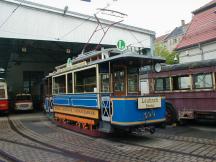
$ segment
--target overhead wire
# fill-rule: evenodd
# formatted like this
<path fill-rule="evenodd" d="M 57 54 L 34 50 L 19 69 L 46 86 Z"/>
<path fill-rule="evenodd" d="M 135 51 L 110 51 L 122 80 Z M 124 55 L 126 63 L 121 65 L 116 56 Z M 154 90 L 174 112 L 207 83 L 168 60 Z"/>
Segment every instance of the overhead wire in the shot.
<path fill-rule="evenodd" d="M 0 26 L 0 29 L 8 22 L 11 17 L 18 9 L 22 4 L 22 2 L 20 3 L 19 4 L 8 16 L 3 22 Z M 21 0 L 23 1 L 25 0 Z"/>
<path fill-rule="evenodd" d="M 128 31 L 134 38 L 137 42 L 136 43 L 138 43 L 144 48 L 145 47 L 144 44 L 141 43 L 145 40 L 142 40 L 141 41 L 130 31 Z M 144 39 L 146 40 L 148 39 Z M 134 43 L 134 44 L 135 44 L 135 43 Z"/>
<path fill-rule="evenodd" d="M 34 34 L 20 33 L 6 30 L 2 30 L 1 28 L 8 22 L 11 17 L 19 8 L 22 4 L 24 0 L 21 0 L 21 4 L 20 2 L 19 4 L 9 15 L 0 26 L 0 29 L 2 31 L 10 33 L 17 33 L 15 34 L 34 36 L 32 35 Z M 90 16 L 89 17 L 85 19 L 78 25 L 72 29 L 71 30 L 60 37 L 59 38 L 53 37 L 48 36 L 47 38 L 49 37 L 50 39 L 59 40 L 63 39 L 64 38 L 68 35 L 70 34 L 84 24 L 89 20 L 94 17 Z M 113 2 L 111 4 L 107 4 L 104 8 L 101 9 L 106 9 L 111 6 Z M 97 14 L 101 12 L 100 10 L 95 13 L 96 14 Z M 37 36 L 37 35 L 33 35 L 35 36 Z M 105 26 L 104 28 L 106 28 Z"/>
<path fill-rule="evenodd" d="M 71 30 L 60 37 L 59 38 L 59 39 L 63 39 L 64 38 L 68 35 L 70 34 L 84 24 L 93 17 L 91 16 L 90 16 L 84 20 L 78 25 L 72 29 Z M 101 9 L 106 9 L 112 5 L 113 4 L 108 4 L 103 8 Z M 95 15 L 96 15 L 100 12 L 102 12 L 100 10 L 96 12 Z"/>
<path fill-rule="evenodd" d="M 127 44 L 128 47 L 138 44 L 136 43 L 146 42 L 144 41 L 149 41 L 149 38 L 146 38 L 139 41 L 138 39 L 138 41 L 136 40 L 135 42 L 131 43 L 128 45 Z"/>

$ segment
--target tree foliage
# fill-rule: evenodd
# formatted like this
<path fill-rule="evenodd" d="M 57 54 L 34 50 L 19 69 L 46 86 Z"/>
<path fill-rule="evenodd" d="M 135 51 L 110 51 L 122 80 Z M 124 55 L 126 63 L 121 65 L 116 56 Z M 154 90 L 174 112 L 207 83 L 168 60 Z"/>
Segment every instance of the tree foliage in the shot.
<path fill-rule="evenodd" d="M 162 57 L 166 59 L 166 64 L 171 64 L 178 63 L 178 61 L 175 61 L 174 58 L 177 57 L 177 53 L 175 51 L 171 52 L 162 44 L 156 44 L 155 47 L 155 54 L 158 56 Z"/>

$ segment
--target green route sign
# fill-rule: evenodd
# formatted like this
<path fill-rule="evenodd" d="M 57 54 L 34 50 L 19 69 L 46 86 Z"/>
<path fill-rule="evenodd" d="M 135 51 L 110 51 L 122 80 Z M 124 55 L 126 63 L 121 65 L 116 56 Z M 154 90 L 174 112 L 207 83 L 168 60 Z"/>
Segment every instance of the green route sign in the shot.
<path fill-rule="evenodd" d="M 126 45 L 125 41 L 121 40 L 120 39 L 117 43 L 117 48 L 120 50 L 124 50 L 126 47 Z"/>

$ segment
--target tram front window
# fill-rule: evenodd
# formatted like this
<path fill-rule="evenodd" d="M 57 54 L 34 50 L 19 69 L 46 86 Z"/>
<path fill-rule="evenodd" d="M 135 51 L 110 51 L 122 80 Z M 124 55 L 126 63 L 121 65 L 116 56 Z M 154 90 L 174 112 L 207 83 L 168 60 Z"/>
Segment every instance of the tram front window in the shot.
<path fill-rule="evenodd" d="M 138 76 L 135 74 L 129 74 L 128 77 L 128 92 L 131 93 L 138 92 Z"/>
<path fill-rule="evenodd" d="M 137 93 L 138 91 L 138 69 L 136 68 L 129 68 L 128 71 L 128 93 Z"/>
<path fill-rule="evenodd" d="M 125 95 L 125 71 L 123 70 L 117 70 L 119 71 L 115 71 L 114 74 L 114 90 L 116 95 Z"/>
<path fill-rule="evenodd" d="M 5 98 L 5 90 L 3 88 L 2 90 L 0 86 L 0 98 Z"/>
<path fill-rule="evenodd" d="M 109 92 L 109 74 L 101 74 L 101 92 Z"/>
<path fill-rule="evenodd" d="M 124 90 L 124 72 L 122 71 L 118 71 L 114 73 L 115 81 L 115 91 L 120 91 L 120 92 Z"/>

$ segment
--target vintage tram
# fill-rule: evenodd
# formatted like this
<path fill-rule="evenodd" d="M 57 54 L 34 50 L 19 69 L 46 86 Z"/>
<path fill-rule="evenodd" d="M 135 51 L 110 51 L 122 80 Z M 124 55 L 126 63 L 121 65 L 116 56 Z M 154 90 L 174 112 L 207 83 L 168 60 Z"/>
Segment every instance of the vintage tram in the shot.
<path fill-rule="evenodd" d="M 147 95 L 161 95 L 165 96 L 167 104 L 166 103 L 168 122 L 171 123 L 178 121 L 186 121 L 186 119 L 198 119 L 216 120 L 216 82 L 215 78 L 216 72 L 216 59 L 212 59 L 210 60 L 205 60 L 196 62 L 180 64 L 162 66 L 162 69 L 159 73 L 150 71 L 143 74 L 140 80 L 142 86 L 146 87 L 150 91 L 143 91 Z"/>
<path fill-rule="evenodd" d="M 139 68 L 148 65 L 152 65 L 164 62 L 164 60 L 158 57 L 148 56 L 127 50 L 122 52 L 114 48 L 112 49 L 104 49 L 101 51 L 94 51 L 82 54 L 72 60 L 68 60 L 67 64 L 56 67 L 54 72 L 50 73 L 44 80 L 46 86 L 44 87 L 46 94 L 44 105 L 46 112 L 53 113 L 56 123 L 74 130 L 78 130 L 84 132 L 87 130 L 93 134 L 93 132 L 112 132 L 115 130 L 123 130 L 130 131 L 142 127 L 148 130 L 152 133 L 155 131 L 154 126 L 156 124 L 161 124 L 165 122 L 165 98 L 155 95 L 146 97 L 140 95 L 139 80 Z"/>
<path fill-rule="evenodd" d="M 9 102 L 8 97 L 7 84 L 5 79 L 1 78 L 0 79 L 0 112 L 4 113 L 8 113 L 9 111 Z"/>

